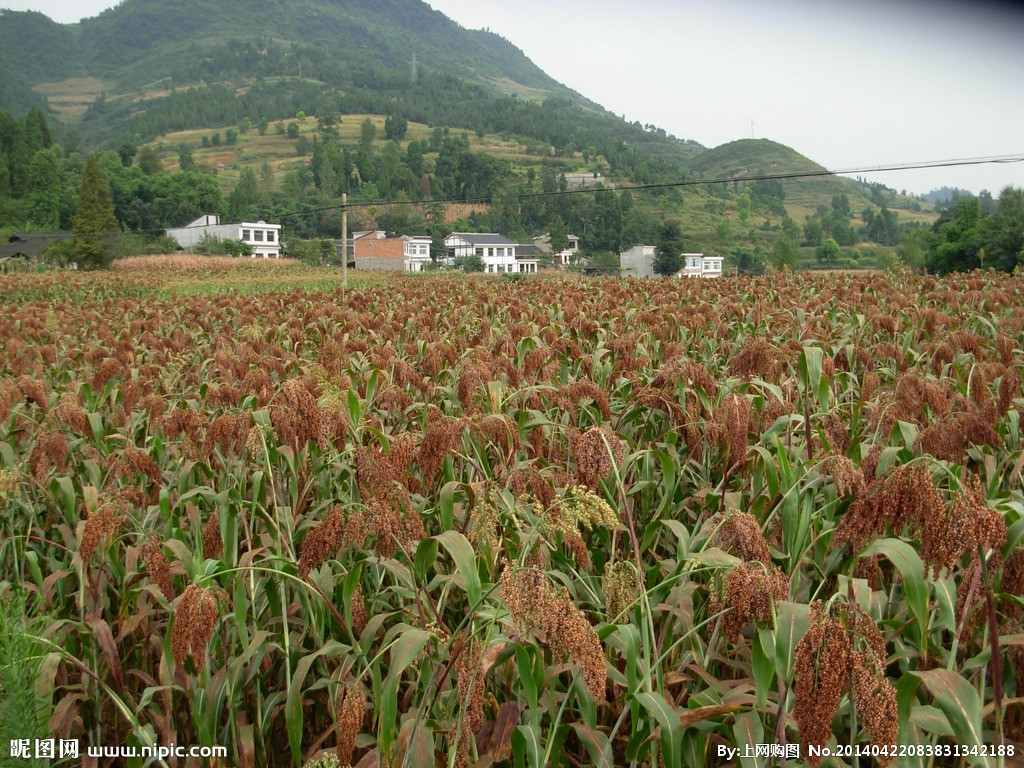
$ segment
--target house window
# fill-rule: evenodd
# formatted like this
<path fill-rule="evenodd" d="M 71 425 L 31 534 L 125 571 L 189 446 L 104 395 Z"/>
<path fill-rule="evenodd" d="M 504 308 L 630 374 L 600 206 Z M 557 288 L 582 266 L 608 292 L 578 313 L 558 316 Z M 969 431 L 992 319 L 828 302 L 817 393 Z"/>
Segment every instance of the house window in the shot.
<path fill-rule="evenodd" d="M 263 242 L 264 238 L 264 232 L 261 230 L 254 230 L 253 235 L 254 235 L 253 240 L 256 242 Z"/>
<path fill-rule="evenodd" d="M 246 229 L 242 229 L 242 239 L 243 241 L 247 241 L 251 240 L 251 231 Z"/>
<path fill-rule="evenodd" d="M 275 232 L 272 230 L 268 230 L 266 234 L 266 241 L 270 243 L 275 242 Z"/>

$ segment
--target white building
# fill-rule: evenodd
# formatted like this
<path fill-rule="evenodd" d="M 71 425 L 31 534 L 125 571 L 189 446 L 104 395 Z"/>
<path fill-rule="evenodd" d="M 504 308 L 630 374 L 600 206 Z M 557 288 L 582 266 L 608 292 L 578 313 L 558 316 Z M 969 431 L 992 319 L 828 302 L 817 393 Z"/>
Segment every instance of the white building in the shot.
<path fill-rule="evenodd" d="M 620 254 L 620 272 L 621 276 L 644 277 L 656 277 L 654 266 L 657 250 L 656 246 L 642 245 L 636 245 Z M 683 253 L 683 268 L 678 271 L 677 276 L 714 278 L 722 276 L 723 256 L 706 256 L 700 253 Z"/>
<path fill-rule="evenodd" d="M 620 253 L 620 275 L 630 277 L 651 277 L 655 276 L 653 264 L 658 249 L 654 246 L 638 244 L 633 246 L 629 249 Z"/>
<path fill-rule="evenodd" d="M 203 215 L 185 227 L 166 229 L 167 235 L 175 240 L 183 250 L 192 251 L 207 235 L 223 240 L 238 240 L 251 246 L 253 250 L 253 258 L 260 256 L 264 258 L 280 258 L 281 252 L 280 236 L 281 224 L 269 224 L 264 221 L 252 223 L 221 224 L 219 215 Z"/>
<path fill-rule="evenodd" d="M 705 256 L 699 253 L 684 253 L 684 267 L 676 274 L 680 276 L 714 278 L 721 277 L 723 260 L 722 256 Z"/>
<path fill-rule="evenodd" d="M 430 253 L 431 237 L 402 236 L 403 243 L 404 265 L 405 271 L 419 272 L 432 263 Z"/>
<path fill-rule="evenodd" d="M 552 264 L 556 266 L 567 266 L 573 263 L 579 251 L 579 236 L 568 234 L 569 247 L 556 253 L 552 253 L 552 249 L 550 243 L 550 233 L 546 233 L 533 238 L 534 243 L 538 250 L 551 256 Z"/>
<path fill-rule="evenodd" d="M 517 244 L 501 235 L 490 233 L 452 233 L 444 240 L 448 253 L 448 258 L 452 260 L 472 255 L 480 256 L 484 264 L 484 271 L 488 273 L 537 273 L 538 260 L 534 258 L 518 258 L 516 252 Z"/>

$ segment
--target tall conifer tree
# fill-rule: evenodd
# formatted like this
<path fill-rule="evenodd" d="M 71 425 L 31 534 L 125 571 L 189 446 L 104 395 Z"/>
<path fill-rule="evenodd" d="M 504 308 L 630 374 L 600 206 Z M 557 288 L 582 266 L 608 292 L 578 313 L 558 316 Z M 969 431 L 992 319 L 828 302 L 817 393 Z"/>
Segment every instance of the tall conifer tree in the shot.
<path fill-rule="evenodd" d="M 73 244 L 76 256 L 81 267 L 85 269 L 104 269 L 109 267 L 112 258 L 110 245 L 113 236 L 118 230 L 118 222 L 115 215 L 110 187 L 94 154 L 87 161 L 82 177 L 79 210 L 73 221 Z"/>

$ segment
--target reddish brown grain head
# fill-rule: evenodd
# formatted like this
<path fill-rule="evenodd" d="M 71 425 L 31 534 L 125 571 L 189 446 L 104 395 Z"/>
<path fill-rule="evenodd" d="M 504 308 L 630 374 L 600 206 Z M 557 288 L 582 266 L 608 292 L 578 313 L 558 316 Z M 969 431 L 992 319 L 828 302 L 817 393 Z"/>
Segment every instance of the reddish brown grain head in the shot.
<path fill-rule="evenodd" d="M 174 613 L 174 619 L 171 630 L 171 648 L 173 657 L 177 666 L 183 669 L 187 658 L 191 658 L 196 670 L 201 670 L 205 663 L 207 646 L 212 635 L 218 615 L 217 601 L 212 591 L 204 589 L 192 582 L 180 597 Z"/>
<path fill-rule="evenodd" d="M 173 601 L 177 595 L 170 572 L 170 567 L 161 542 L 155 535 L 151 535 L 142 547 L 141 554 L 147 572 L 160 588 L 165 597 L 169 601 Z"/>
<path fill-rule="evenodd" d="M 335 727 L 337 735 L 336 755 L 341 766 L 351 765 L 357 736 L 361 733 L 367 700 L 366 693 L 362 686 L 357 683 L 352 683 L 345 688 L 338 710 Z"/>

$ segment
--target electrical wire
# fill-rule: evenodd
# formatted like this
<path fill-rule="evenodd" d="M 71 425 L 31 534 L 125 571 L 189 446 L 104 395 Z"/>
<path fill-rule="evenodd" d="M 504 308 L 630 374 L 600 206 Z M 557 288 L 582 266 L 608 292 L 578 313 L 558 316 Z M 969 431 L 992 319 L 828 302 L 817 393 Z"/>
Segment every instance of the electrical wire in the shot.
<path fill-rule="evenodd" d="M 797 179 L 872 173 L 991 164 L 1008 164 L 1024 162 L 1024 154 L 901 163 L 876 166 L 866 166 L 835 170 L 825 169 L 810 171 L 694 179 L 634 185 L 620 188 L 627 191 L 678 188 L 715 184 Z M 468 198 L 441 198 L 417 201 L 403 200 L 341 203 L 276 214 L 275 218 L 281 219 L 327 213 L 333 211 L 360 209 L 375 207 L 426 206 L 441 204 L 490 204 L 496 196 Z M 500 197 L 518 200 L 564 195 L 591 194 L 602 190 L 590 187 L 569 190 L 518 192 Z M 132 230 L 136 234 L 164 232 L 167 228 L 148 230 Z M 175 227 L 170 229 L 189 229 L 194 227 Z M 197 225 L 194 229 L 202 229 L 207 225 Z"/>

